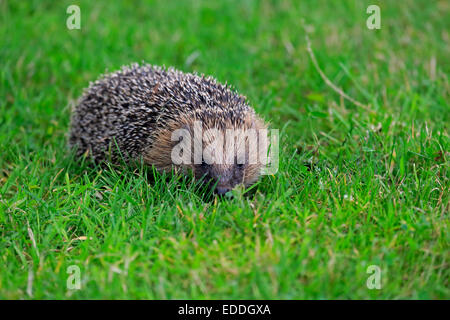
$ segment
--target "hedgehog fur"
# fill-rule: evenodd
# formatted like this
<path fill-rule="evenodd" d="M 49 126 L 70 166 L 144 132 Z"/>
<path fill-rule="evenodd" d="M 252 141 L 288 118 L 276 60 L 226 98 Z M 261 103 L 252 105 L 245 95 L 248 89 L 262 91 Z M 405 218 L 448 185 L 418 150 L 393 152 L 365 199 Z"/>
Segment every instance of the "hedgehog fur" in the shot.
<path fill-rule="evenodd" d="M 192 133 L 194 121 L 201 121 L 204 130 L 214 128 L 223 131 L 227 129 L 266 129 L 265 123 L 248 104 L 245 97 L 232 90 L 228 86 L 217 82 L 214 78 L 196 74 L 184 73 L 175 69 L 149 65 L 131 64 L 116 72 L 104 75 L 86 89 L 72 112 L 69 146 L 76 149 L 77 157 L 87 153 L 96 162 L 112 161 L 117 163 L 120 159 L 131 160 L 143 159 L 144 163 L 161 171 L 169 171 L 174 168 L 183 172 L 192 171 L 196 178 L 205 178 L 216 186 L 215 191 L 221 195 L 239 184 L 250 185 L 257 181 L 261 167 L 261 163 L 227 164 L 204 164 L 206 162 L 175 165 L 171 159 L 171 152 L 176 142 L 172 141 L 171 136 L 175 129 L 186 129 Z"/>

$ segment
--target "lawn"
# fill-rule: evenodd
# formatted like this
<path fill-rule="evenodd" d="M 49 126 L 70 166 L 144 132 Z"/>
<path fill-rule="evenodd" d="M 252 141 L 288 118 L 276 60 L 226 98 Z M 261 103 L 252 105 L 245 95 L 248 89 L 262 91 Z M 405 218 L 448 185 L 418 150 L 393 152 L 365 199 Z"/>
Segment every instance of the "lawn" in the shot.
<path fill-rule="evenodd" d="M 1 1 L 0 11 L 0 298 L 5 299 L 210 299 L 450 299 L 449 239 L 449 171 L 450 151 L 449 139 L 450 5 L 448 1 L 330 1 L 152 1 L 137 3 L 104 1 Z M 197 71 L 231 83 L 272 126 L 280 131 L 280 165 L 277 174 L 263 177 L 251 191 L 235 190 L 233 198 L 206 199 L 191 178 L 156 174 L 152 168 L 99 168 L 76 160 L 66 147 L 71 108 L 86 86 L 104 72 L 135 61 L 175 67 L 187 72 Z M 76 3 L 81 9 L 81 29 L 68 30 L 66 7 Z M 366 8 L 372 3 L 381 7 L 381 29 L 368 29 Z M 317 65 L 335 86 L 360 103 L 353 103 L 334 90 L 321 76 Z M 373 267 L 380 272 L 380 290 L 370 286 Z M 310 40 L 318 66 L 307 51 L 306 34 Z M 70 286 L 76 275 L 80 275 L 80 289 Z"/>

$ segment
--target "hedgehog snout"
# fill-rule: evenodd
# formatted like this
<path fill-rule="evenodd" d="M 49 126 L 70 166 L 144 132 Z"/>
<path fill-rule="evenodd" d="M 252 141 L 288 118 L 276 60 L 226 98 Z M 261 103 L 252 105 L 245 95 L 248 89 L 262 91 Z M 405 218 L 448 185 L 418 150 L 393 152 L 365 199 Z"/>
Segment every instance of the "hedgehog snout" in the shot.
<path fill-rule="evenodd" d="M 231 191 L 231 188 L 227 187 L 216 187 L 214 191 L 216 194 L 220 195 L 224 195 L 228 192 Z"/>
<path fill-rule="evenodd" d="M 219 195 L 223 195 L 232 190 L 235 186 L 241 182 L 242 178 L 238 179 L 237 174 L 232 168 L 234 167 L 226 167 L 219 165 L 211 164 L 213 165 L 201 165 L 196 168 L 196 176 L 201 177 L 207 182 L 209 186 L 214 188 L 214 193 Z"/>
<path fill-rule="evenodd" d="M 233 169 L 229 169 L 228 171 L 224 172 L 222 172 L 222 174 L 217 175 L 215 179 L 217 182 L 214 192 L 219 195 L 224 195 L 228 192 L 235 188 L 238 184 L 242 183 L 242 178 L 241 174 Z"/>

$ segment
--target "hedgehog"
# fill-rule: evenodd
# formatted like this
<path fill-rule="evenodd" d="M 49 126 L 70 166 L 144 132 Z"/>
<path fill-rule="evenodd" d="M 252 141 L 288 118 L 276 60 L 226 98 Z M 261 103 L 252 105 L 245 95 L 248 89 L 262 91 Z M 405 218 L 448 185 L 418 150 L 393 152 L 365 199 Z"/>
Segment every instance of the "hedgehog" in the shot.
<path fill-rule="evenodd" d="M 209 184 L 216 194 L 224 195 L 238 185 L 250 186 L 256 182 L 261 174 L 263 163 L 256 157 L 257 161 L 250 161 L 256 151 L 250 147 L 262 140 L 260 136 L 250 135 L 245 132 L 264 132 L 267 126 L 263 119 L 257 115 L 244 96 L 238 93 L 227 84 L 222 84 L 212 77 L 194 73 L 185 73 L 173 68 L 168 68 L 145 64 L 134 63 L 115 72 L 103 75 L 86 89 L 72 111 L 71 124 L 69 135 L 69 147 L 74 149 L 77 157 L 87 155 L 96 163 L 130 163 L 137 160 L 162 172 L 176 171 L 182 174 L 192 174 L 197 179 L 202 179 Z M 211 133 L 218 133 L 219 141 L 228 140 L 224 143 L 212 144 Z M 229 132 L 244 132 L 244 138 L 238 141 L 239 135 L 227 135 Z M 211 152 L 207 155 L 203 146 L 208 142 Z M 196 134 L 197 124 L 201 125 L 201 135 Z M 193 150 L 200 145 L 200 153 Z M 236 152 L 239 146 L 243 147 L 241 152 Z"/>

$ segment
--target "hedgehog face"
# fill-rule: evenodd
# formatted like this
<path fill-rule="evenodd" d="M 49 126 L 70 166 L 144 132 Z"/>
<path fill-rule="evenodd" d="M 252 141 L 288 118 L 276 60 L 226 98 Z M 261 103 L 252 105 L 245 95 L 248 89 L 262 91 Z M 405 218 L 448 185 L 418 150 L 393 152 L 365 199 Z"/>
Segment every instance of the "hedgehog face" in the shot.
<path fill-rule="evenodd" d="M 168 129 L 162 130 L 153 142 L 152 147 L 145 152 L 144 160 L 150 165 L 155 165 L 158 170 L 169 171 L 173 168 L 185 173 L 192 172 L 196 179 L 202 180 L 211 187 L 213 187 L 216 194 L 223 195 L 240 184 L 247 187 L 256 182 L 260 176 L 262 165 L 258 156 L 258 149 L 253 148 L 258 145 L 258 130 L 266 128 L 264 123 L 253 114 L 242 115 L 242 121 L 230 121 L 230 119 L 219 121 L 204 121 L 199 124 L 194 118 L 179 119 L 167 125 Z M 224 118 L 221 116 L 208 116 L 215 120 Z M 202 128 L 196 131 L 197 124 Z"/>
<path fill-rule="evenodd" d="M 203 136 L 203 145 L 204 147 L 202 155 L 201 163 L 195 164 L 191 167 L 197 179 L 203 179 L 211 186 L 215 186 L 215 193 L 222 195 L 231 190 L 238 185 L 242 184 L 247 187 L 251 185 L 257 181 L 260 175 L 261 165 L 257 156 L 258 151 L 250 147 L 250 145 L 258 145 L 257 136 L 255 134 L 253 142 L 250 136 L 242 139 L 237 136 L 233 136 L 233 147 L 228 146 L 229 138 L 224 138 L 224 129 L 220 130 L 214 128 L 212 132 L 218 133 L 219 139 L 217 137 L 211 138 L 211 130 L 206 130 Z M 220 144 L 211 144 L 211 139 L 215 142 L 220 141 Z M 230 131 L 237 130 L 233 127 Z"/>

